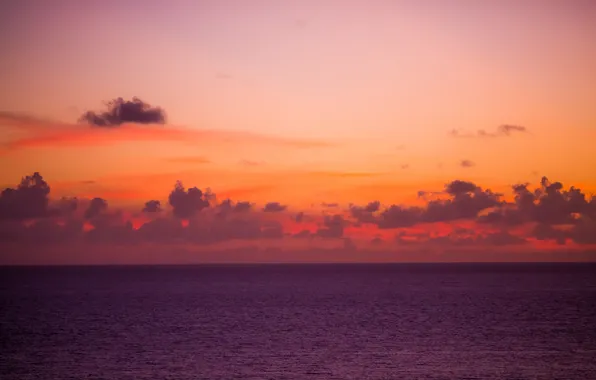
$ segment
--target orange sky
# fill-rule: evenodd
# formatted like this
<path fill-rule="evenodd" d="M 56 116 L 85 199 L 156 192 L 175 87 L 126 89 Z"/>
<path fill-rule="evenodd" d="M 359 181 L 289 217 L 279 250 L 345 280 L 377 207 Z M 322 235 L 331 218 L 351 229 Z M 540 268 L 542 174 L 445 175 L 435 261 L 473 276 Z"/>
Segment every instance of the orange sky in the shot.
<path fill-rule="evenodd" d="M 5 57 L 0 64 L 3 89 L 0 95 L 0 186 L 13 187 L 23 176 L 39 171 L 52 188 L 51 196 L 105 197 L 111 206 L 137 212 L 148 199 L 160 199 L 165 206 L 176 179 L 189 186 L 210 187 L 220 197 L 263 205 L 275 201 L 288 206 L 287 211 L 321 213 L 321 202 L 338 203 L 341 214 L 349 215 L 349 203 L 363 205 L 376 199 L 383 204 L 422 205 L 417 191 L 441 191 L 452 179 L 471 181 L 513 199 L 509 186 L 527 181 L 538 187 L 541 176 L 581 188 L 587 194 L 596 191 L 594 142 L 596 138 L 596 43 L 596 7 L 591 1 L 455 1 L 335 2 L 255 0 L 250 2 L 232 1 L 178 1 L 151 4 L 141 9 L 126 1 L 119 5 L 68 1 L 36 1 L 0 5 L 1 47 Z M 113 128 L 93 128 L 76 122 L 86 110 L 101 110 L 105 100 L 135 96 L 164 110 L 168 121 L 163 125 L 123 124 Z M 347 230 L 348 237 L 384 235 L 387 231 Z M 502 125 L 522 127 L 509 130 L 500 129 Z"/>

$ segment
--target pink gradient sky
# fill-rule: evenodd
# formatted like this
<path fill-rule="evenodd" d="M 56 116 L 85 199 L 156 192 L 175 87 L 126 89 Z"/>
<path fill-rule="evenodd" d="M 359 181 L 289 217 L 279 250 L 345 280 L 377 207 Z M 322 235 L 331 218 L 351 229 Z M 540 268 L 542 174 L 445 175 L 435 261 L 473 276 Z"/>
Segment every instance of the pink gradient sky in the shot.
<path fill-rule="evenodd" d="M 137 205 L 150 198 L 165 199 L 175 179 L 255 202 L 280 201 L 298 209 L 322 202 L 362 202 L 372 201 L 415 204 L 417 191 L 440 189 L 450 179 L 470 180 L 500 192 L 518 182 L 538 182 L 542 175 L 589 191 L 596 191 L 594 142 L 596 138 L 596 4 L 592 1 L 264 1 L 107 1 L 25 0 L 0 4 L 0 112 L 0 185 L 11 186 L 22 176 L 38 170 L 51 185 L 53 195 L 103 196 L 117 206 Z M 124 128 L 114 131 L 97 131 L 74 125 L 80 113 L 101 107 L 104 100 L 135 96 L 165 109 L 169 120 L 163 131 Z M 498 133 L 502 124 L 525 126 L 526 132 Z M 31 117 L 26 126 L 20 125 L 14 114 Z M 479 137 L 478 129 L 497 136 Z M 474 166 L 462 167 L 461 161 L 470 160 Z"/>

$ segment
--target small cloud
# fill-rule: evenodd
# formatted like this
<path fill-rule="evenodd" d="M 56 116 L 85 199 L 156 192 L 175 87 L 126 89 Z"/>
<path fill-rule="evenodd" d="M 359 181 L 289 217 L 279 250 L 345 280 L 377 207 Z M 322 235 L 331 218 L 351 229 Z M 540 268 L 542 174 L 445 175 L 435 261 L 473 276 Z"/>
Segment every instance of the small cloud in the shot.
<path fill-rule="evenodd" d="M 219 79 L 229 79 L 233 78 L 233 76 L 227 73 L 219 72 L 216 74 L 216 78 Z"/>
<path fill-rule="evenodd" d="M 504 124 L 500 126 L 499 125 L 498 130 L 499 132 L 505 135 L 510 135 L 512 131 L 513 132 L 527 132 L 527 131 L 526 127 L 517 125 Z"/>
<path fill-rule="evenodd" d="M 330 208 L 334 208 L 339 207 L 339 204 L 337 203 L 332 203 L 322 202 L 321 205 L 323 207 Z"/>
<path fill-rule="evenodd" d="M 405 144 L 401 144 L 397 146 L 396 145 L 396 150 L 404 150 L 406 149 L 406 145 Z"/>
<path fill-rule="evenodd" d="M 262 161 L 255 161 L 244 159 L 240 161 L 239 160 L 239 165 L 243 166 L 248 167 L 260 166 L 266 164 Z"/>
<path fill-rule="evenodd" d="M 151 200 L 147 202 L 146 202 L 144 207 L 142 211 L 148 213 L 153 213 L 160 212 L 161 210 L 161 205 L 160 201 L 156 200 Z"/>
<path fill-rule="evenodd" d="M 466 159 L 462 160 L 461 160 L 459 165 L 464 168 L 470 168 L 475 166 L 475 163 L 470 160 Z"/>
<path fill-rule="evenodd" d="M 410 167 L 409 164 L 403 164 L 400 166 L 402 170 L 403 168 L 404 170 L 409 168 Z"/>
<path fill-rule="evenodd" d="M 506 137 L 511 136 L 511 134 L 515 132 L 522 133 L 526 133 L 528 132 L 527 128 L 523 126 L 507 124 L 499 125 L 494 132 L 490 132 L 483 129 L 480 129 L 475 132 L 470 132 L 464 131 L 457 129 L 453 129 L 448 132 L 449 136 L 456 138 L 487 138 Z"/>
<path fill-rule="evenodd" d="M 288 206 L 282 205 L 278 202 L 268 202 L 263 209 L 264 212 L 279 212 L 284 211 L 287 207 Z"/>
<path fill-rule="evenodd" d="M 153 107 L 149 104 L 134 96 L 132 100 L 125 100 L 122 98 L 117 98 L 106 103 L 107 110 L 103 112 L 88 111 L 80 116 L 79 121 L 98 127 L 115 127 L 127 123 L 152 124 L 164 124 L 166 121 L 166 116 L 164 110 L 159 107 Z"/>
<path fill-rule="evenodd" d="M 84 185 L 90 185 L 98 183 L 94 180 L 83 180 L 79 182 Z"/>

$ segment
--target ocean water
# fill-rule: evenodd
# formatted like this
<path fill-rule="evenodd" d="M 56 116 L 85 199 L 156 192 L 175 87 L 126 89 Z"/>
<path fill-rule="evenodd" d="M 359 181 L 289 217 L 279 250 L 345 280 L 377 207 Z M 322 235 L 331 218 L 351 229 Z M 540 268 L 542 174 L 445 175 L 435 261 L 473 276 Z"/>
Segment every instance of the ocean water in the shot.
<path fill-rule="evenodd" d="M 441 379 L 596 379 L 596 265 L 590 264 L 382 264 L 374 265 L 277 265 L 114 267 L 0 267 L 0 379 Z"/>

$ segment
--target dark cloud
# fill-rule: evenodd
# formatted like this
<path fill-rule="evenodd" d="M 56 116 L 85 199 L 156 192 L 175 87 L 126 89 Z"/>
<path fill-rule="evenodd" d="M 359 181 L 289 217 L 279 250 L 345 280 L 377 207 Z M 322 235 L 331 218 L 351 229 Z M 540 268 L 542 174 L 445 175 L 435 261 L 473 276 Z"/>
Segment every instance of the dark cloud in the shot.
<path fill-rule="evenodd" d="M 572 186 L 567 189 L 561 182 L 551 182 L 544 176 L 534 190 L 527 183 L 512 185 L 513 201 L 501 201 L 502 195 L 468 181 L 457 180 L 447 183 L 441 192 L 419 191 L 421 199 L 432 193 L 433 197 L 422 207 L 391 205 L 384 208 L 378 200 L 360 206 L 350 205 L 348 217 L 338 214 L 324 216 L 319 229 L 314 232 L 305 229 L 293 235 L 284 232 L 282 224 L 264 216 L 261 212 L 279 212 L 287 208 L 278 202 L 268 202 L 263 209 L 255 210 L 249 202 L 233 202 L 228 199 L 218 204 L 215 194 L 208 189 L 204 191 L 194 187 L 187 190 L 178 181 L 169 197 L 173 216 L 157 217 L 135 230 L 122 212 L 108 210 L 108 202 L 101 198 L 94 198 L 89 201 L 66 197 L 48 203 L 49 187 L 38 172 L 24 178 L 17 187 L 3 190 L 0 199 L 0 240 L 6 242 L 33 242 L 53 244 L 77 240 L 102 243 L 130 244 L 144 242 L 211 244 L 238 239 L 279 239 L 284 237 L 344 239 L 346 226 L 358 226 L 363 223 L 375 225 L 381 229 L 395 229 L 409 227 L 423 223 L 446 222 L 466 220 L 493 225 L 489 228 L 498 232 L 482 232 L 487 228 L 454 228 L 450 235 L 438 237 L 429 232 L 425 234 L 399 233 L 395 240 L 401 244 L 427 243 L 460 246 L 506 246 L 526 243 L 528 238 L 565 244 L 570 241 L 579 244 L 596 244 L 596 198 L 587 196 L 582 190 Z M 159 201 L 151 200 L 145 203 L 144 212 L 155 213 L 161 208 Z M 82 229 L 85 219 L 94 227 L 88 231 Z M 301 223 L 306 216 L 299 212 L 293 219 Z M 352 247 L 352 241 L 344 240 L 345 245 Z M 181 219 L 187 219 L 189 223 L 183 225 Z M 374 240 L 372 244 L 379 244 L 381 240 Z"/>
<path fill-rule="evenodd" d="M 464 168 L 469 168 L 475 166 L 475 163 L 468 159 L 465 159 L 460 161 L 459 165 Z"/>
<path fill-rule="evenodd" d="M 151 200 L 146 202 L 144 207 L 142 211 L 148 213 L 153 213 L 160 212 L 161 210 L 161 202 L 158 200 Z"/>
<path fill-rule="evenodd" d="M 172 191 L 169 195 L 168 200 L 170 205 L 173 209 L 173 213 L 177 218 L 188 219 L 205 208 L 209 207 L 210 203 L 207 198 L 211 198 L 212 196 L 210 192 L 203 193 L 203 191 L 196 187 L 191 187 L 187 191 L 179 180 Z"/>
<path fill-rule="evenodd" d="M 50 187 L 39 173 L 35 172 L 33 175 L 24 177 L 16 188 L 5 188 L 0 195 L 0 219 L 23 219 L 44 217 L 49 215 L 49 208 L 48 210 Z"/>
<path fill-rule="evenodd" d="M 342 215 L 337 214 L 332 216 L 325 216 L 323 222 L 323 227 L 318 229 L 316 233 L 317 236 L 325 238 L 341 238 L 344 232 L 344 228 L 347 223 L 344 219 Z"/>
<path fill-rule="evenodd" d="M 117 98 L 106 103 L 107 110 L 102 112 L 87 111 L 79 117 L 79 121 L 87 123 L 93 126 L 102 127 L 115 127 L 125 123 L 154 124 L 164 124 L 166 121 L 166 116 L 164 110 L 158 107 L 153 107 L 149 104 L 144 102 L 136 97 L 131 100 L 125 100 L 122 98 Z"/>
<path fill-rule="evenodd" d="M 108 206 L 108 205 L 107 201 L 101 198 L 93 198 L 90 203 L 84 214 L 85 219 L 91 219 L 96 217 L 107 210 Z"/>
<path fill-rule="evenodd" d="M 519 245 L 527 243 L 526 239 L 509 233 L 505 231 L 496 232 L 483 234 L 465 234 L 461 235 L 457 232 L 444 236 L 422 239 L 423 242 L 442 245 L 465 246 L 500 246 Z"/>
<path fill-rule="evenodd" d="M 536 239 L 544 241 L 545 240 L 553 240 L 557 242 L 557 244 L 562 245 L 566 244 L 566 241 L 569 236 L 569 232 L 564 230 L 558 229 L 548 224 L 540 223 L 533 228 L 532 234 Z"/>
<path fill-rule="evenodd" d="M 350 212 L 353 218 L 354 218 L 360 223 L 375 223 L 376 219 L 375 212 L 379 211 L 380 207 L 380 201 L 373 201 L 364 206 L 353 206 L 350 208 Z"/>
<path fill-rule="evenodd" d="M 527 184 L 519 184 L 512 186 L 514 197 L 514 203 L 492 212 L 480 219 L 481 222 L 509 225 L 517 225 L 532 222 L 539 223 L 543 225 L 579 225 L 583 217 L 593 220 L 596 214 L 594 197 L 588 202 L 586 195 L 579 189 L 572 186 L 567 191 L 561 182 L 551 182 L 544 176 L 540 183 L 540 187 L 531 192 Z M 539 236 L 545 236 L 544 226 L 539 226 Z M 560 235 L 556 235 L 553 240 L 560 240 Z"/>
<path fill-rule="evenodd" d="M 281 238 L 284 236 L 283 227 L 279 222 L 268 222 L 261 227 L 260 236 L 260 237 L 265 238 Z"/>
<path fill-rule="evenodd" d="M 230 215 L 232 213 L 245 213 L 251 211 L 253 205 L 249 202 L 238 202 L 234 204 L 232 200 L 227 199 L 220 203 L 217 207 L 218 211 L 218 216 L 222 216 L 221 217 Z"/>
<path fill-rule="evenodd" d="M 58 214 L 67 216 L 73 214 L 78 208 L 78 199 L 75 197 L 69 198 L 71 197 L 63 197 L 58 201 L 57 208 Z"/>
<path fill-rule="evenodd" d="M 237 202 L 233 208 L 234 212 L 247 212 L 251 210 L 252 206 L 253 205 L 249 202 L 245 201 L 240 201 L 242 202 Z"/>
<path fill-rule="evenodd" d="M 445 191 L 449 194 L 454 196 L 461 195 L 467 193 L 471 193 L 477 190 L 479 188 L 475 184 L 470 182 L 459 180 L 455 180 L 445 185 Z"/>
<path fill-rule="evenodd" d="M 396 205 L 391 205 L 390 207 L 381 212 L 376 222 L 378 227 L 382 229 L 389 229 L 413 226 L 421 221 L 422 209 L 413 207 L 404 207 Z"/>
<path fill-rule="evenodd" d="M 287 207 L 288 206 L 282 205 L 278 202 L 270 202 L 266 204 L 263 209 L 264 212 L 279 212 L 284 211 Z"/>
<path fill-rule="evenodd" d="M 180 241 L 184 238 L 184 229 L 180 220 L 176 219 L 162 217 L 145 223 L 138 229 L 137 234 L 140 240 L 149 242 L 162 243 L 168 243 Z"/>
<path fill-rule="evenodd" d="M 337 203 L 332 203 L 322 202 L 321 205 L 322 207 L 331 208 L 335 208 L 339 207 L 339 204 Z"/>
<path fill-rule="evenodd" d="M 437 222 L 452 221 L 462 219 L 471 219 L 476 218 L 481 211 L 502 205 L 500 199 L 501 194 L 494 193 L 490 190 L 484 190 L 473 183 L 459 180 L 456 180 L 449 183 L 445 186 L 445 192 L 451 196 L 449 199 L 441 199 L 429 201 L 423 214 L 421 220 L 425 222 Z"/>

